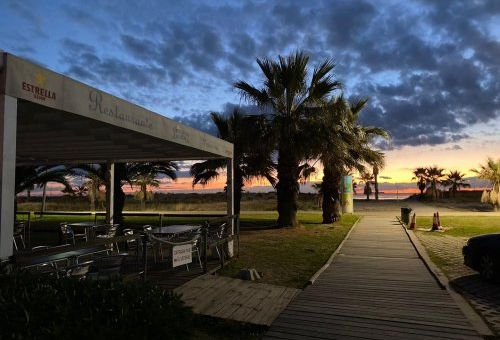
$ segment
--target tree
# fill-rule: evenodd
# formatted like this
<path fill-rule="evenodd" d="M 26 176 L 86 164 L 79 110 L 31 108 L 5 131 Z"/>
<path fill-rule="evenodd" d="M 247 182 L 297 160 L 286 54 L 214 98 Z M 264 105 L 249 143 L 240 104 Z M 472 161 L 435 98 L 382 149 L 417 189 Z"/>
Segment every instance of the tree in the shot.
<path fill-rule="evenodd" d="M 373 176 L 372 174 L 368 172 L 365 172 L 360 175 L 360 180 L 364 182 L 365 183 L 364 192 L 367 198 L 366 199 L 367 201 L 370 200 L 370 196 L 372 193 L 371 185 L 373 182 Z"/>
<path fill-rule="evenodd" d="M 437 199 L 438 195 L 438 185 L 443 184 L 445 183 L 444 179 L 445 175 L 444 173 L 444 169 L 440 168 L 436 166 L 430 166 L 432 167 L 427 167 L 425 170 L 426 181 L 428 185 L 433 200 Z"/>
<path fill-rule="evenodd" d="M 66 192 L 72 192 L 72 186 L 68 179 L 68 175 L 72 173 L 71 168 L 60 165 L 52 166 L 54 165 L 49 165 L 45 166 L 20 166 L 16 167 L 15 176 L 15 193 L 16 195 L 26 190 L 32 190 L 36 187 L 43 187 L 42 208 L 43 212 L 45 209 L 46 186 L 49 182 L 58 183 L 63 185 Z M 17 212 L 17 197 L 15 200 L 15 216 Z"/>
<path fill-rule="evenodd" d="M 113 207 L 114 205 L 114 223 L 123 224 L 123 210 L 125 202 L 125 194 L 123 191 L 123 185 L 127 183 L 132 186 L 134 180 L 140 176 L 148 174 L 154 176 L 155 178 L 161 175 L 171 178 L 172 180 L 176 180 L 178 167 L 174 162 L 168 161 L 158 161 L 154 162 L 145 162 L 115 163 L 114 189 L 115 188 Z M 89 178 L 98 178 L 102 183 L 106 183 L 106 164 L 85 164 L 83 165 L 78 165 L 74 171 L 81 173 Z"/>
<path fill-rule="evenodd" d="M 447 176 L 445 181 L 446 185 L 446 186 L 450 186 L 450 192 L 453 198 L 454 196 L 455 198 L 457 192 L 462 188 L 470 187 L 470 184 L 468 183 L 464 180 L 465 174 L 463 174 L 458 171 L 449 171 L 451 172 L 445 176 Z"/>
<path fill-rule="evenodd" d="M 372 174 L 373 172 L 374 182 L 374 188 L 375 200 L 379 201 L 379 188 L 378 183 L 379 167 L 376 165 L 374 165 L 372 169 L 373 169 Z"/>
<path fill-rule="evenodd" d="M 271 156 L 273 145 L 269 141 L 266 122 L 263 116 L 246 116 L 236 109 L 227 117 L 217 113 L 211 113 L 211 118 L 218 130 L 218 137 L 234 144 L 233 162 L 234 188 L 234 209 L 236 214 L 239 214 L 241 209 L 241 200 L 244 184 L 249 182 L 254 178 L 265 178 L 274 186 L 276 181 L 273 175 L 275 166 Z M 193 176 L 193 186 L 198 184 L 205 185 L 218 177 L 220 172 L 227 167 L 227 161 L 224 159 L 212 159 L 193 164 L 190 171 Z"/>
<path fill-rule="evenodd" d="M 496 161 L 492 158 L 488 158 L 485 165 L 480 165 L 479 170 L 475 169 L 471 170 L 476 173 L 478 178 L 486 180 L 490 183 L 490 189 L 483 192 L 482 198 L 482 202 L 492 204 L 494 211 L 498 211 L 500 206 L 500 159 L 496 160 Z"/>
<path fill-rule="evenodd" d="M 156 188 L 160 186 L 160 181 L 158 181 L 153 173 L 146 173 L 144 174 L 140 174 L 136 175 L 132 181 L 133 185 L 139 186 L 140 190 L 135 193 L 135 198 L 140 200 L 141 204 L 141 210 L 145 210 L 146 201 L 149 201 L 153 199 L 153 191 L 147 191 L 148 187 L 156 187 Z"/>
<path fill-rule="evenodd" d="M 309 155 L 308 141 L 311 137 L 310 122 L 313 115 L 318 113 L 317 108 L 322 106 L 328 99 L 331 93 L 341 87 L 341 83 L 333 79 L 332 72 L 334 65 L 330 59 L 324 61 L 312 71 L 312 75 L 308 78 L 308 69 L 309 57 L 300 51 L 286 57 L 279 55 L 278 60 L 262 59 L 256 60 L 264 76 L 264 80 L 261 88 L 254 87 L 245 81 L 235 82 L 235 87 L 240 91 L 244 98 L 258 105 L 265 115 L 269 117 L 275 137 L 277 153 L 277 194 L 278 226 L 282 227 L 291 226 L 298 226 L 297 215 L 297 204 L 299 192 L 299 179 L 305 164 L 300 165 Z"/>
<path fill-rule="evenodd" d="M 424 191 L 426 189 L 427 185 L 427 175 L 426 168 L 422 167 L 418 167 L 420 168 L 416 168 L 413 172 L 414 176 L 411 180 L 417 180 L 417 184 L 418 188 L 420 191 L 420 196 L 423 197 Z"/>
<path fill-rule="evenodd" d="M 355 101 L 350 103 L 341 96 L 332 99 L 325 108 L 317 120 L 317 125 L 313 130 L 317 132 L 311 137 L 314 141 L 314 148 L 323 165 L 322 199 L 323 223 L 329 223 L 338 218 L 341 212 L 335 210 L 336 202 L 340 203 L 340 190 L 342 176 L 348 174 L 354 169 L 361 173 L 365 171 L 365 165 L 369 163 L 373 166 L 382 167 L 384 158 L 382 153 L 373 149 L 371 143 L 375 137 L 389 138 L 388 134 L 385 130 L 374 127 L 365 127 L 358 122 L 360 113 L 367 103 L 366 99 Z"/>

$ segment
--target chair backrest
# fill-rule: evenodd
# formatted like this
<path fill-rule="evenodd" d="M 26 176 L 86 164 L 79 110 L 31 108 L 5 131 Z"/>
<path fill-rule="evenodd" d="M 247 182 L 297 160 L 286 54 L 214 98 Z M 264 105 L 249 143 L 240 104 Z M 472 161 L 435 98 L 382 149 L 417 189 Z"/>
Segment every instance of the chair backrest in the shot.
<path fill-rule="evenodd" d="M 23 234 L 26 226 L 24 221 L 16 221 L 14 225 L 14 234 L 19 235 L 19 234 Z"/>
<path fill-rule="evenodd" d="M 68 222 L 62 222 L 64 223 L 60 223 L 60 230 L 63 235 L 73 235 L 73 229 L 66 223 Z"/>
<path fill-rule="evenodd" d="M 153 226 L 149 225 L 144 225 L 142 228 L 144 232 L 150 234 L 148 233 L 152 233 L 153 229 Z"/>

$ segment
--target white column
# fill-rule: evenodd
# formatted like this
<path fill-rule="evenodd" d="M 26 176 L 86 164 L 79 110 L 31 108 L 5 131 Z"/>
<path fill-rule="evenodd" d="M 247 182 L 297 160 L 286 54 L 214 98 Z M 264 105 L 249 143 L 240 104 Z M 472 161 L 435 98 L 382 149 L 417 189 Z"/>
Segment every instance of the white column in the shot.
<path fill-rule="evenodd" d="M 227 180 L 226 184 L 227 190 L 227 214 L 232 216 L 234 213 L 234 176 L 233 159 L 228 157 L 227 162 Z M 234 244 L 232 241 L 228 243 L 229 256 L 232 257 L 234 253 Z M 235 226 L 234 223 L 234 219 L 231 219 L 231 226 L 230 224 L 231 231 L 231 235 L 234 235 L 234 230 Z"/>
<path fill-rule="evenodd" d="M 6 95 L 0 95 L 0 151 L 1 155 L 0 172 L 0 259 L 5 259 L 13 254 L 13 231 L 15 218 L 14 213 L 15 187 L 16 146 L 17 118 L 17 99 Z"/>
<path fill-rule="evenodd" d="M 108 162 L 106 172 L 106 222 L 112 225 L 114 218 L 114 172 L 115 166 L 114 162 Z"/>

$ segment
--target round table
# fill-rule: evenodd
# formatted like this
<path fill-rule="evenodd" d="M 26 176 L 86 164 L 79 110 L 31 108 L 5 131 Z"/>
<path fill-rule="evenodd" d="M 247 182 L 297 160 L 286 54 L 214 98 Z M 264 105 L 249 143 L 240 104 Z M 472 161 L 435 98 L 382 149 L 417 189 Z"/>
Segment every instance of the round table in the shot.
<path fill-rule="evenodd" d="M 194 231 L 199 229 L 202 227 L 199 225 L 169 225 L 171 226 L 158 227 L 153 229 L 152 232 L 153 234 L 172 235 L 176 235 Z"/>

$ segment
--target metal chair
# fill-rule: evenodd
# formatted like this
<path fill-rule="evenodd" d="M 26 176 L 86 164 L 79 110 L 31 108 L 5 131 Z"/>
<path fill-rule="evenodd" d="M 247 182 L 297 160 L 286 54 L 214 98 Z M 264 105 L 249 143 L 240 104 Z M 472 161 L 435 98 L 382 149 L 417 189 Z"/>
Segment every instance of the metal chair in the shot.
<path fill-rule="evenodd" d="M 22 249 L 26 248 L 24 240 L 25 228 L 26 227 L 24 221 L 17 221 L 14 226 L 13 241 L 16 252 L 17 250 L 18 252 L 19 248 L 16 238 L 20 240 L 22 245 Z"/>
<path fill-rule="evenodd" d="M 62 239 L 63 242 L 68 240 L 68 238 L 71 240 L 73 245 L 76 245 L 76 239 L 82 239 L 86 242 L 88 241 L 88 237 L 86 232 L 82 234 L 83 233 L 75 233 L 73 229 L 67 222 L 62 222 L 64 223 L 60 223 L 60 231 L 63 241 Z"/>
<path fill-rule="evenodd" d="M 103 225 L 98 227 L 100 228 L 104 228 L 106 231 L 106 233 L 102 235 L 96 235 L 96 238 L 101 239 L 108 239 L 116 237 L 119 225 L 117 224 L 111 224 L 109 225 Z M 111 247 L 116 247 L 116 252 L 120 252 L 118 243 L 116 242 L 111 244 Z"/>
<path fill-rule="evenodd" d="M 218 256 L 221 261 L 222 261 L 224 255 L 225 258 L 225 253 L 223 249 L 218 242 L 223 239 L 223 237 L 226 231 L 227 226 L 227 222 L 225 222 L 216 227 L 209 227 L 208 234 L 208 240 L 209 244 L 214 243 L 216 243 L 215 248 Z"/>

